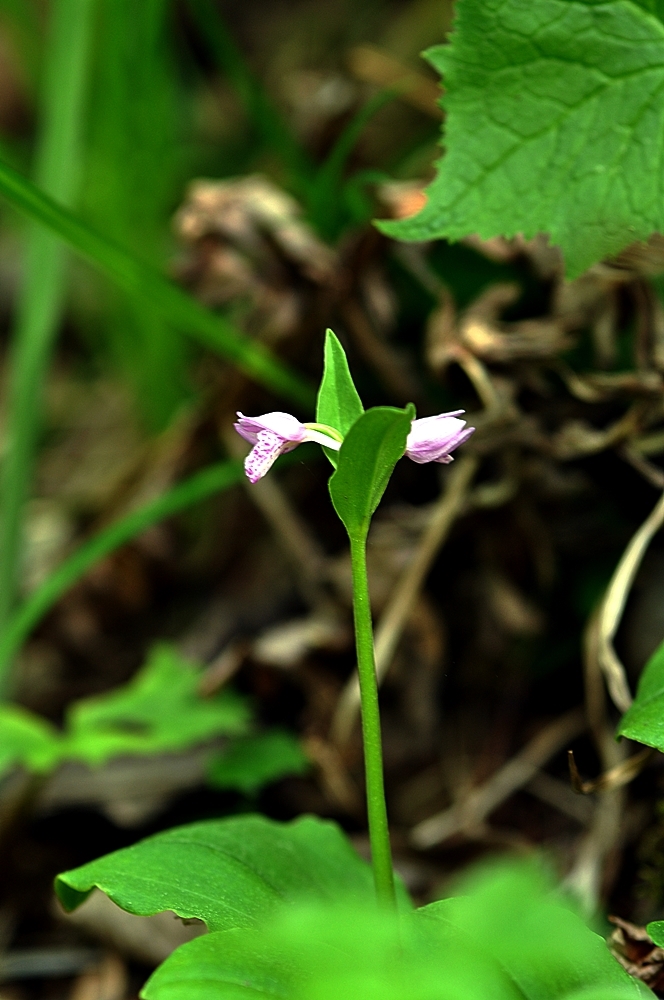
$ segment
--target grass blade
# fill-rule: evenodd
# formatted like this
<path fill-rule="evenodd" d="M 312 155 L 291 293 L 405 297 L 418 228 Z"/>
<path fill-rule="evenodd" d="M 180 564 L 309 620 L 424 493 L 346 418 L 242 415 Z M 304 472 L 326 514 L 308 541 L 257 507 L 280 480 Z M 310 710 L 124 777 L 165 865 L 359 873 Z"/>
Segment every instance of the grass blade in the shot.
<path fill-rule="evenodd" d="M 107 526 L 71 554 L 26 600 L 9 620 L 0 638 L 0 689 L 8 687 L 10 669 L 15 656 L 32 630 L 63 594 L 85 574 L 94 564 L 151 526 L 239 482 L 243 474 L 243 464 L 236 460 L 227 460 L 206 468 L 173 487 L 161 496 Z"/>
<path fill-rule="evenodd" d="M 113 241 L 103 236 L 70 211 L 64 208 L 7 164 L 0 162 L 0 194 L 16 208 L 50 229 L 127 293 L 150 304 L 158 314 L 205 346 L 233 363 L 249 377 L 312 413 L 315 403 L 315 389 L 262 345 L 248 339 L 225 317 L 213 313 L 160 274 L 157 270 L 139 260 Z"/>
<path fill-rule="evenodd" d="M 59 324 L 66 284 L 65 249 L 53 233 L 31 222 L 27 236 L 24 272 L 9 360 L 9 395 L 7 425 L 7 451 L 0 480 L 0 628 L 5 621 L 14 603 L 18 583 L 24 506 L 29 493 L 41 421 L 41 397 L 53 343 Z M 45 71 L 42 87 L 42 117 L 35 169 L 37 184 L 64 203 L 72 202 L 78 185 L 82 155 L 81 142 L 95 0 L 55 0 L 51 13 Z"/>
<path fill-rule="evenodd" d="M 81 211 L 89 222 L 137 256 L 163 272 L 172 248 L 171 215 L 186 181 L 196 171 L 192 142 L 192 97 L 175 54 L 174 10 L 172 0 L 100 0 L 100 30 L 91 91 L 91 119 L 88 166 Z M 104 311 L 94 326 L 95 347 L 101 347 L 131 387 L 141 417 L 151 431 L 163 430 L 192 391 L 186 379 L 192 347 L 182 334 L 149 307 L 111 288 Z"/>

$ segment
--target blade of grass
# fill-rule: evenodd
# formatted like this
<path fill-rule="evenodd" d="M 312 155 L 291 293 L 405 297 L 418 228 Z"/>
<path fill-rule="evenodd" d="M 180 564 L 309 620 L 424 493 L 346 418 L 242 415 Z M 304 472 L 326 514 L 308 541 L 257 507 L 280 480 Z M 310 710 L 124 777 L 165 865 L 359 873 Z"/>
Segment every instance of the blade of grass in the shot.
<path fill-rule="evenodd" d="M 235 458 L 211 465 L 172 487 L 159 497 L 113 522 L 83 543 L 34 591 L 12 615 L 0 636 L 0 694 L 11 688 L 11 669 L 14 658 L 33 629 L 64 593 L 83 577 L 93 565 L 153 525 L 229 488 L 242 480 L 244 473 L 243 463 Z M 278 459 L 274 469 L 282 469 L 307 457 L 320 459 L 320 450 L 310 445 L 301 445 L 297 452 L 284 455 Z"/>
<path fill-rule="evenodd" d="M 173 50 L 173 0 L 100 0 L 100 28 L 91 98 L 92 108 L 87 178 L 82 201 L 84 215 L 96 226 L 140 258 L 163 271 L 172 243 L 170 219 L 181 189 L 194 170 L 191 140 L 191 93 L 185 84 Z M 186 377 L 190 344 L 167 321 L 142 303 L 108 287 L 103 296 L 109 303 L 93 326 L 94 347 L 103 351 L 131 385 L 140 415 L 151 431 L 162 430 L 190 393 Z"/>
<path fill-rule="evenodd" d="M 266 146 L 277 155 L 289 171 L 291 183 L 297 194 L 304 196 L 314 176 L 314 167 L 305 150 L 299 143 L 260 82 L 250 70 L 242 53 L 228 29 L 218 9 L 211 0 L 190 0 L 189 8 L 199 30 L 200 36 L 221 69 L 228 77 L 245 107 L 247 113 Z"/>
<path fill-rule="evenodd" d="M 64 248 L 55 235 L 32 222 L 27 235 L 24 272 L 9 358 L 7 425 L 7 451 L 0 476 L 0 627 L 4 624 L 15 600 L 18 582 L 24 505 L 29 493 L 41 421 L 41 398 L 53 342 L 60 320 L 66 283 Z M 77 189 L 82 157 L 82 125 L 86 92 L 95 0 L 54 0 L 49 27 L 45 72 L 42 84 L 42 111 L 35 170 L 37 183 L 64 203 L 71 203 Z"/>
<path fill-rule="evenodd" d="M 32 630 L 63 594 L 85 574 L 94 564 L 151 526 L 239 482 L 243 474 L 243 464 L 236 460 L 227 460 L 206 468 L 173 487 L 161 496 L 107 526 L 77 549 L 30 595 L 8 621 L 0 636 L 0 691 L 6 694 L 10 686 L 11 666 L 15 656 Z"/>
<path fill-rule="evenodd" d="M 226 317 L 213 313 L 166 278 L 158 271 L 132 255 L 115 242 L 101 235 L 72 212 L 59 205 L 7 164 L 0 162 L 0 194 L 16 208 L 50 229 L 127 293 L 150 304 L 158 314 L 205 346 L 233 363 L 248 376 L 308 411 L 312 411 L 315 404 L 315 391 L 309 383 L 274 356 L 268 349 L 242 335 Z"/>

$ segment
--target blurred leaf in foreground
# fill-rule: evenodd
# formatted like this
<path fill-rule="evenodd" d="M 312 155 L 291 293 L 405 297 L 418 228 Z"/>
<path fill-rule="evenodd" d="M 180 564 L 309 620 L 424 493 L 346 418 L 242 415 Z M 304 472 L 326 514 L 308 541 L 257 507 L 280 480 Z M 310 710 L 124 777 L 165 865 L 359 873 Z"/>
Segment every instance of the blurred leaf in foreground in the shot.
<path fill-rule="evenodd" d="M 579 918 L 550 896 L 552 886 L 533 863 L 512 863 L 482 869 L 460 886 L 462 895 L 395 918 L 391 913 L 359 905 L 293 906 L 290 900 L 261 927 L 215 932 L 179 948 L 153 975 L 142 992 L 146 1000 L 200 1000 L 207 997 L 282 997 L 294 1000 L 430 1000 L 581 1000 L 631 1000 L 652 995 L 647 989 L 630 978 L 610 954 L 604 941 L 585 927 Z"/>

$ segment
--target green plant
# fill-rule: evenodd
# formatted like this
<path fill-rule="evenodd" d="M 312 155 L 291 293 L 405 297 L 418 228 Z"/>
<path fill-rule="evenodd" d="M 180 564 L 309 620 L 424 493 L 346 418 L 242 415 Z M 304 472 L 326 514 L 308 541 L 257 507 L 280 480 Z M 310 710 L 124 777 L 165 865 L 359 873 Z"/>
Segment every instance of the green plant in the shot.
<path fill-rule="evenodd" d="M 211 752 L 209 766 L 210 784 L 249 793 L 286 774 L 302 771 L 309 762 L 291 733 L 279 731 L 250 736 L 251 712 L 245 700 L 229 689 L 213 697 L 204 697 L 199 692 L 202 669 L 186 661 L 171 645 L 160 644 L 152 650 L 143 666 L 128 684 L 104 694 L 74 702 L 68 709 L 62 730 L 57 729 L 42 718 L 16 705 L 0 704 L 0 777 L 17 764 L 34 774 L 48 774 L 65 761 L 78 761 L 95 768 L 114 758 L 178 752 L 223 736 L 231 740 L 223 752 Z M 272 754 L 268 762 L 260 751 L 261 743 Z"/>
<path fill-rule="evenodd" d="M 339 341 L 328 330 L 316 425 L 303 425 L 283 412 L 239 419 L 238 428 L 255 445 L 246 462 L 247 475 L 255 479 L 267 471 L 266 457 L 291 449 L 313 432 L 319 434 L 334 467 L 329 493 L 351 541 L 357 657 L 360 678 L 372 867 L 361 861 L 336 825 L 309 816 L 284 825 L 256 815 L 214 820 L 170 830 L 59 876 L 55 888 L 65 909 L 75 909 L 96 886 L 127 911 L 144 916 L 170 908 L 183 918 L 200 917 L 211 933 L 180 948 L 154 973 L 141 994 L 148 1000 L 196 1000 L 206 998 L 278 997 L 299 1000 L 347 997 L 353 1000 L 564 1000 L 622 1000 L 650 995 L 649 990 L 627 976 L 597 936 L 554 894 L 551 880 L 536 861 L 504 864 L 473 873 L 460 887 L 458 896 L 414 910 L 399 879 L 393 875 L 382 774 L 380 724 L 366 575 L 365 543 L 368 526 L 396 464 L 404 454 L 416 462 L 450 462 L 452 450 L 473 433 L 455 413 L 415 421 L 414 408 L 377 407 L 364 412 Z"/>

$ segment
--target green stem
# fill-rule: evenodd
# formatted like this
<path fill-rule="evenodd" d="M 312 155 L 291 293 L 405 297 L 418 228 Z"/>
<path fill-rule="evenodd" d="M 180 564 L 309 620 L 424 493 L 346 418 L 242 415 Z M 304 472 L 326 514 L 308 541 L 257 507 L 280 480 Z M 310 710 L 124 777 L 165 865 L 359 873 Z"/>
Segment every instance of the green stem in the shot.
<path fill-rule="evenodd" d="M 23 514 L 30 487 L 41 420 L 41 397 L 53 342 L 59 324 L 66 282 L 64 248 L 58 238 L 38 224 L 31 223 L 27 239 L 23 284 L 21 288 L 16 326 L 10 350 L 7 425 L 7 450 L 0 481 L 0 628 L 5 623 L 15 601 L 19 572 Z M 64 203 L 71 202 L 77 186 L 80 169 L 82 123 L 92 29 L 94 0 L 55 0 L 52 11 L 43 88 L 42 123 L 37 152 L 35 173 L 37 184 Z"/>
<path fill-rule="evenodd" d="M 384 787 L 380 717 L 374 655 L 374 646 L 366 561 L 366 533 L 351 539 L 351 554 L 353 589 L 353 603 L 358 671 L 359 676 L 369 830 L 374 876 L 377 898 L 381 905 L 392 907 L 396 905 L 390 841 Z"/>

